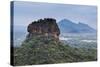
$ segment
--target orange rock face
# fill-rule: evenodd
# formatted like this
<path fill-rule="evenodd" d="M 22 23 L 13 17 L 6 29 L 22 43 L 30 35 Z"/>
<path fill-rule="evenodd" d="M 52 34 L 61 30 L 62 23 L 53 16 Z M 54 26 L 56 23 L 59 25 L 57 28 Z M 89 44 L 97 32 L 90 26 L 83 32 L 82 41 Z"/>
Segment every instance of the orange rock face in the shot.
<path fill-rule="evenodd" d="M 55 38 L 59 38 L 60 32 L 60 31 L 57 24 L 55 19 L 49 18 L 43 18 L 45 19 L 40 19 L 37 21 L 35 21 L 28 25 L 27 32 L 28 30 L 29 34 L 40 34 L 46 36 L 51 36 Z"/>

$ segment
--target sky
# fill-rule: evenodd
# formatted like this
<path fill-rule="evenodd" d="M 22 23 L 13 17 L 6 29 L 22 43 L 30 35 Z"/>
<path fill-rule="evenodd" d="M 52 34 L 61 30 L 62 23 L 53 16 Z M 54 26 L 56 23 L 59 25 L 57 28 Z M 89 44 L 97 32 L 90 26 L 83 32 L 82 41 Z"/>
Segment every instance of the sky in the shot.
<path fill-rule="evenodd" d="M 15 1 L 14 4 L 14 25 L 17 26 L 28 26 L 28 24 L 29 24 L 33 21 L 43 18 L 55 18 L 57 21 L 58 22 L 63 19 L 68 19 L 74 22 L 75 23 L 79 23 L 79 22 L 87 24 L 92 27 L 92 28 L 97 29 L 97 8 L 96 6 L 82 5 L 77 5 L 67 4 L 63 4 L 47 3 L 43 3 L 31 2 Z"/>

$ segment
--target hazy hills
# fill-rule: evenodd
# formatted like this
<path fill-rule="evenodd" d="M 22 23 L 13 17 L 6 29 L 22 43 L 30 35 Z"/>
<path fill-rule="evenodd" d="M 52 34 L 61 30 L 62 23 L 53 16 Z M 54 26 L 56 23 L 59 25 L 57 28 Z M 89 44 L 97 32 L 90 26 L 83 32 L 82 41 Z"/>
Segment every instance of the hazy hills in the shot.
<path fill-rule="evenodd" d="M 58 25 L 60 29 L 61 33 L 95 33 L 97 31 L 88 25 L 80 22 L 78 24 L 71 21 L 67 19 L 62 19 L 62 20 L 58 22 Z"/>

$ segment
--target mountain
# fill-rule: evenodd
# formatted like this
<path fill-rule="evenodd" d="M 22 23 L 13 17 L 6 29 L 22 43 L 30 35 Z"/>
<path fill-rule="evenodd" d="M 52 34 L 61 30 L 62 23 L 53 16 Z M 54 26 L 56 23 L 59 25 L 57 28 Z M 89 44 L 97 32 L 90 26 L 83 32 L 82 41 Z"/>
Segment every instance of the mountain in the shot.
<path fill-rule="evenodd" d="M 60 29 L 59 31 L 57 24 L 56 26 L 56 21 L 54 21 L 51 19 L 44 19 L 46 20 L 41 20 L 41 24 L 40 21 L 39 19 L 39 22 L 37 21 L 34 21 L 37 23 L 31 23 L 27 28 L 28 35 L 24 36 L 26 37 L 24 41 L 22 43 L 20 47 L 14 47 L 14 48 L 13 52 L 14 51 L 11 56 L 12 56 L 13 60 L 14 61 L 12 65 L 16 66 L 25 65 L 41 64 L 51 64 L 71 62 L 76 62 L 91 61 L 96 61 L 97 59 L 97 51 L 95 49 L 91 49 L 85 50 L 84 48 L 84 50 L 80 48 L 81 49 L 77 48 L 74 48 L 70 46 L 68 46 L 67 42 L 66 44 L 62 43 L 58 38 L 57 40 L 55 36 L 59 37 L 60 33 Z M 75 23 L 69 23 L 72 25 Z M 38 27 L 33 27 L 36 26 Z M 43 26 L 42 24 L 43 22 Z M 44 28 L 45 26 L 45 30 Z M 47 35 L 44 35 L 45 34 Z"/>
<path fill-rule="evenodd" d="M 78 24 L 71 21 L 67 19 L 64 19 L 60 21 L 59 20 L 58 25 L 60 29 L 61 33 L 92 33 L 96 32 L 96 30 L 92 28 L 88 25 L 80 22 Z"/>

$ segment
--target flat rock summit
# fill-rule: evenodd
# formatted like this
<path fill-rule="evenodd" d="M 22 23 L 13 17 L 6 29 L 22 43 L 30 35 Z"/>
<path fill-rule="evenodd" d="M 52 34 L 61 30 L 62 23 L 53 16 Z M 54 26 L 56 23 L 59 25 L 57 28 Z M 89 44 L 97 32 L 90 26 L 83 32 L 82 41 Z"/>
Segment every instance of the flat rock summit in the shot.
<path fill-rule="evenodd" d="M 30 37 L 34 35 L 39 35 L 51 37 L 58 39 L 60 34 L 60 31 L 57 24 L 55 19 L 49 18 L 43 18 L 45 19 L 40 19 L 29 24 L 27 28 L 27 30 L 29 33 L 28 37 L 29 36 Z"/>

